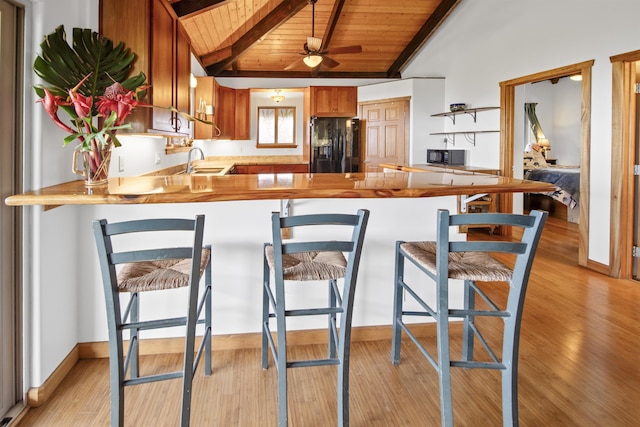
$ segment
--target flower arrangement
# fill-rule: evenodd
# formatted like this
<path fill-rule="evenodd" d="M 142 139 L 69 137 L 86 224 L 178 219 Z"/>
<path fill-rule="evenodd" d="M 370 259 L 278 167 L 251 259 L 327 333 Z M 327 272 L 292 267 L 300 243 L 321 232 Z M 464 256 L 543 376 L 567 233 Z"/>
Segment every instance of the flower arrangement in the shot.
<path fill-rule="evenodd" d="M 129 77 L 135 55 L 121 43 L 114 47 L 112 41 L 89 29 L 73 28 L 73 47 L 67 43 L 64 27 L 59 25 L 54 32 L 46 36 L 41 44 L 42 54 L 36 58 L 33 67 L 35 73 L 49 85 L 35 85 L 34 89 L 49 116 L 56 125 L 70 134 L 64 140 L 64 146 L 75 140 L 79 140 L 81 151 L 89 151 L 97 145 L 108 145 L 121 146 L 115 131 L 132 127 L 123 123 L 126 118 L 140 102 L 148 87 L 144 73 Z M 70 122 L 64 122 L 59 116 L 60 110 L 67 114 Z M 96 120 L 103 117 L 104 121 Z"/>
<path fill-rule="evenodd" d="M 35 85 L 34 89 L 46 112 L 54 123 L 69 134 L 64 140 L 64 146 L 76 140 L 80 142 L 75 152 L 82 152 L 85 178 L 95 183 L 106 183 L 112 145 L 118 148 L 121 144 L 116 135 L 118 130 L 132 128 L 124 121 L 137 106 L 169 109 L 182 115 L 189 120 L 196 120 L 213 125 L 213 123 L 193 117 L 172 107 L 158 107 L 142 103 L 148 87 L 144 73 L 129 77 L 136 55 L 121 42 L 116 45 L 109 39 L 89 29 L 73 28 L 72 47 L 67 42 L 64 27 L 59 25 L 54 32 L 46 36 L 41 44 L 42 54 L 36 57 L 33 67 L 34 71 L 47 85 Z M 62 111 L 67 115 L 67 122 L 59 116 Z M 79 173 L 75 166 L 74 156 L 74 172 Z"/>

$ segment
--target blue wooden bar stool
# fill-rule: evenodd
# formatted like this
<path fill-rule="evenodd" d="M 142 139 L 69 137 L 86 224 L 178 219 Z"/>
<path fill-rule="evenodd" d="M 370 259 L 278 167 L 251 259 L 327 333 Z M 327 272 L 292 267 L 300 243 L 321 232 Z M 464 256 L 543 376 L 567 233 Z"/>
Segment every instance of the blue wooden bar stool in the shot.
<path fill-rule="evenodd" d="M 337 390 L 338 426 L 349 426 L 349 360 L 352 313 L 356 281 L 363 242 L 369 214 L 368 210 L 358 210 L 357 214 L 321 214 L 281 217 L 277 211 L 272 214 L 272 227 L 273 243 L 265 245 L 264 260 L 262 350 L 262 368 L 268 369 L 268 347 L 270 348 L 278 370 L 279 427 L 287 426 L 288 419 L 287 406 L 287 368 L 329 365 L 338 365 Z M 289 361 L 287 355 L 286 318 L 294 316 L 319 316 L 328 316 L 328 357 L 324 359 Z M 326 307 L 300 308 L 292 309 L 285 304 L 285 281 L 311 281 L 328 281 L 328 303 Z M 308 241 L 290 240 L 283 242 L 281 231 L 286 228 L 299 229 L 321 226 L 323 241 Z M 329 240 L 332 232 L 339 231 L 327 226 L 351 227 L 350 239 Z M 275 319 L 277 345 L 273 337 L 269 321 Z M 341 292 L 338 286 L 338 279 L 342 279 L 343 285 Z M 275 287 L 271 287 L 271 274 L 274 276 Z"/>
<path fill-rule="evenodd" d="M 124 387 L 144 383 L 179 378 L 183 379 L 181 413 L 181 427 L 189 426 L 193 375 L 204 352 L 205 359 L 205 375 L 211 375 L 211 251 L 209 246 L 203 248 L 204 215 L 199 215 L 194 219 L 150 219 L 111 223 L 103 219 L 94 221 L 93 225 L 105 295 L 109 336 L 111 404 L 111 427 L 124 425 Z M 186 326 L 183 367 L 181 371 L 144 376 L 139 374 L 139 331 L 177 326 Z M 141 293 L 152 291 L 166 291 L 183 287 L 189 287 L 186 316 L 141 321 L 139 317 Z M 144 241 L 146 233 L 153 233 L 153 243 L 144 249 L 115 251 L 113 241 L 117 241 L 124 250 L 124 243 L 117 240 L 120 235 L 134 236 L 136 242 Z M 176 231 L 189 233 L 192 244 L 188 247 L 165 247 L 163 236 L 174 237 Z M 204 334 L 198 353 L 194 355 L 196 323 L 204 323 Z M 123 330 L 129 330 L 130 341 L 126 357 L 124 357 Z M 130 298 L 123 312 L 121 306 L 120 293 L 130 293 Z M 199 282 L 204 272 L 205 279 L 204 288 L 199 299 Z M 199 320 L 204 310 L 204 318 Z"/>
<path fill-rule="evenodd" d="M 522 311 L 529 275 L 547 212 L 533 211 L 528 215 L 486 213 L 451 215 L 445 210 L 439 210 L 437 222 L 437 237 L 435 242 L 397 242 L 392 345 L 391 361 L 397 365 L 400 361 L 401 337 L 403 330 L 436 370 L 439 378 L 442 426 L 453 426 L 453 412 L 450 367 L 494 369 L 502 370 L 502 393 L 503 425 L 508 426 L 518 426 L 517 371 L 519 339 Z M 518 242 L 490 240 L 482 241 L 449 241 L 449 226 L 478 225 L 476 224 L 523 227 L 522 239 Z M 404 319 L 427 316 L 435 318 L 437 326 L 437 359 L 430 354 L 410 330 L 410 324 L 405 323 Z M 405 282 L 405 260 L 409 261 L 434 281 L 436 286 L 436 302 L 430 304 Z M 483 336 L 476 323 L 477 317 L 501 317 L 504 322 L 501 358 L 497 356 Z M 500 308 L 477 286 L 476 281 L 503 282 L 508 286 L 508 296 L 505 309 Z M 463 339 L 461 360 L 451 360 L 449 341 L 449 322 L 451 318 L 463 318 Z M 464 309 L 454 309 L 449 307 L 449 279 L 464 280 Z M 516 255 L 514 269 L 509 268 L 494 258 L 490 253 L 507 253 Z M 476 337 L 487 352 L 486 360 L 474 360 L 474 346 Z M 418 303 L 419 310 L 404 310 L 404 297 L 410 297 Z M 483 300 L 487 308 L 476 308 L 476 295 Z"/>

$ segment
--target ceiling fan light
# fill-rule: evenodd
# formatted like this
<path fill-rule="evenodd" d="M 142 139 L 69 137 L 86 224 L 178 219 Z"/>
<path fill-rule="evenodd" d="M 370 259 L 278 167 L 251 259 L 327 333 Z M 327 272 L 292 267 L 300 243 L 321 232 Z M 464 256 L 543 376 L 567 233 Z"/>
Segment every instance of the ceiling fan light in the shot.
<path fill-rule="evenodd" d="M 303 61 L 308 67 L 313 68 L 317 67 L 322 61 L 323 60 L 322 56 L 318 55 L 310 54 L 312 55 L 304 56 Z"/>
<path fill-rule="evenodd" d="M 320 50 L 322 42 L 322 38 L 312 37 L 307 37 L 307 47 L 312 51 L 316 51 L 316 52 Z"/>

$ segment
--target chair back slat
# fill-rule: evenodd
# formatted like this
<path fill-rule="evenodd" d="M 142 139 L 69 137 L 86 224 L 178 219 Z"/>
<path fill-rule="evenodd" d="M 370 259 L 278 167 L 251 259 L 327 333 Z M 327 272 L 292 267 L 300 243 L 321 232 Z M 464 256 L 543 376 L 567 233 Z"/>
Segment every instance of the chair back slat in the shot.
<path fill-rule="evenodd" d="M 500 213 L 475 213 L 471 214 L 455 214 L 449 216 L 449 223 L 451 226 L 468 225 L 480 225 L 485 224 L 511 226 L 522 227 L 532 227 L 535 221 L 535 217 L 528 215 L 519 215 Z"/>
<path fill-rule="evenodd" d="M 449 242 L 449 252 L 472 252 L 505 253 L 521 254 L 525 252 L 528 244 L 519 242 L 488 241 L 487 241 L 467 241 L 463 242 Z"/>
<path fill-rule="evenodd" d="M 301 226 L 322 225 L 349 225 L 354 226 L 358 224 L 359 220 L 358 215 L 329 213 L 327 214 L 319 214 L 303 215 L 284 217 L 279 217 L 280 225 L 283 228 L 288 228 Z"/>
<path fill-rule="evenodd" d="M 163 248 L 142 250 L 112 253 L 110 256 L 110 262 L 115 265 L 120 264 L 133 262 L 150 261 L 176 259 L 190 259 L 193 255 L 193 248 L 186 248 Z"/>
<path fill-rule="evenodd" d="M 194 230 L 196 225 L 197 220 L 168 218 L 162 218 L 160 219 L 150 219 L 126 221 L 115 223 L 105 223 L 104 230 L 104 234 L 108 236 L 131 233 L 154 231 L 183 231 Z"/>

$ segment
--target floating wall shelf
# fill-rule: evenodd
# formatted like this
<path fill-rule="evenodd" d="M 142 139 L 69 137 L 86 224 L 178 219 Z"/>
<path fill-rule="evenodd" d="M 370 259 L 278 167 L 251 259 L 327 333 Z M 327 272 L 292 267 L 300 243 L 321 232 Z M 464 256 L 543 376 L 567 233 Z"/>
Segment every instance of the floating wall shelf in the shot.
<path fill-rule="evenodd" d="M 448 143 L 450 141 L 453 146 L 455 144 L 456 135 L 463 135 L 468 142 L 475 146 L 476 140 L 476 134 L 483 133 L 499 133 L 499 130 L 482 130 L 480 131 L 463 131 L 441 132 L 431 133 L 431 135 L 445 135 Z M 474 124 L 476 121 L 476 116 L 477 112 L 493 110 L 499 109 L 501 107 L 481 107 L 479 108 L 474 108 L 448 112 L 439 113 L 431 115 L 431 117 L 447 117 L 451 118 L 454 125 L 455 125 L 455 116 L 463 114 L 468 114 L 473 118 Z"/>
<path fill-rule="evenodd" d="M 448 117 L 452 119 L 453 124 L 455 124 L 455 116 L 462 114 L 468 114 L 473 117 L 474 124 L 476 121 L 476 113 L 479 112 L 493 110 L 501 108 L 499 107 L 481 107 L 479 108 L 475 108 L 467 109 L 456 111 L 433 114 L 432 117 Z"/>

